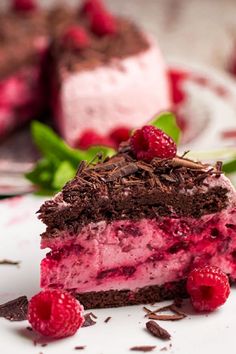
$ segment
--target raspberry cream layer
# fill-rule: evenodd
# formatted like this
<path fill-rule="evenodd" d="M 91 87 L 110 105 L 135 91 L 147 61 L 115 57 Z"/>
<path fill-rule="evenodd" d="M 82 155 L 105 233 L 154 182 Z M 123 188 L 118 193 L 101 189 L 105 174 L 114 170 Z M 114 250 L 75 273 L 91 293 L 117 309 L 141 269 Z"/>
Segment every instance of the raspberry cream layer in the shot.
<path fill-rule="evenodd" d="M 60 85 L 60 91 L 55 93 L 53 103 L 54 111 L 60 131 L 67 142 L 72 146 L 76 145 L 83 131 L 88 129 L 92 129 L 101 134 L 105 134 L 117 126 L 137 127 L 142 125 L 147 122 L 147 117 L 151 117 L 156 113 L 170 108 L 169 84 L 166 72 L 166 67 L 161 52 L 152 39 L 146 38 L 149 44 L 148 48 L 134 55 L 123 58 L 115 58 L 111 60 L 105 65 L 100 66 L 90 70 L 84 70 L 77 72 L 71 72 L 65 71 L 61 72 Z"/>
<path fill-rule="evenodd" d="M 207 215 L 198 220 L 190 218 L 173 218 L 142 219 L 138 221 L 122 220 L 109 223 L 105 221 L 90 224 L 84 227 L 79 234 L 69 234 L 63 231 L 55 240 L 45 239 L 41 246 L 53 249 L 41 263 L 41 287 L 46 288 L 61 288 L 77 293 L 96 291 L 121 290 L 128 289 L 134 291 L 140 288 L 153 285 L 161 286 L 166 283 L 179 281 L 186 277 L 188 273 L 193 267 L 208 264 L 217 266 L 236 280 L 236 207 L 213 215 Z"/>

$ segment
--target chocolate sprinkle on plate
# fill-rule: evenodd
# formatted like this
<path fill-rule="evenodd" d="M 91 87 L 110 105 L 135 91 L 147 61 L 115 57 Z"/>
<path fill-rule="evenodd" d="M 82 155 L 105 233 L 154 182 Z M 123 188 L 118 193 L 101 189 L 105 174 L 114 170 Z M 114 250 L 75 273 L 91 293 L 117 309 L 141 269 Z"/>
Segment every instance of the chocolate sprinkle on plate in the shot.
<path fill-rule="evenodd" d="M 111 319 L 110 315 L 109 317 L 108 317 L 103 321 L 106 323 L 108 323 Z"/>
<path fill-rule="evenodd" d="M 0 306 L 0 317 L 3 317 L 11 321 L 22 321 L 27 319 L 28 305 L 28 300 L 26 296 L 22 296 L 18 298 L 1 305 Z"/>
<path fill-rule="evenodd" d="M 4 260 L 0 260 L 0 265 L 13 265 L 20 266 L 18 265 L 22 262 L 18 261 L 14 261 L 7 259 L 2 259 Z"/>
<path fill-rule="evenodd" d="M 77 346 L 73 348 L 76 350 L 82 350 L 86 348 L 85 346 Z"/>
<path fill-rule="evenodd" d="M 96 320 L 95 322 L 92 318 L 93 314 L 91 312 L 89 313 L 84 315 L 85 322 L 84 323 L 82 326 L 83 327 L 88 327 L 96 324 Z"/>
<path fill-rule="evenodd" d="M 155 349 L 157 347 L 155 346 L 133 346 L 135 347 L 131 347 L 130 350 L 135 351 L 149 352 Z"/>
<path fill-rule="evenodd" d="M 150 333 L 154 336 L 161 339 L 165 340 L 169 340 L 171 336 L 168 331 L 167 331 L 157 324 L 157 323 L 153 321 L 149 321 L 146 323 L 146 327 L 149 332 Z"/>

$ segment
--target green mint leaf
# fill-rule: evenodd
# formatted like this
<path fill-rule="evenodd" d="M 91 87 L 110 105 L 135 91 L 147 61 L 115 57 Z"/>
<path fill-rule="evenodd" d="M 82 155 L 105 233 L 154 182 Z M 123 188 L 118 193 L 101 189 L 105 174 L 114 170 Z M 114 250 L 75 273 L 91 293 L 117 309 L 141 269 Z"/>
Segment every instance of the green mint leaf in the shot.
<path fill-rule="evenodd" d="M 236 172 L 236 159 L 229 161 L 223 164 L 222 170 L 226 173 L 231 173 Z"/>
<path fill-rule="evenodd" d="M 51 189 L 52 187 L 52 182 L 54 177 L 53 177 L 56 170 L 57 166 L 53 161 L 45 158 L 42 158 L 44 159 L 39 160 L 35 166 L 33 170 L 25 175 L 27 179 L 31 181 L 32 183 L 36 185 L 47 189 Z"/>
<path fill-rule="evenodd" d="M 52 183 L 53 188 L 57 189 L 55 190 L 60 190 L 66 183 L 74 177 L 76 173 L 76 169 L 67 161 L 65 161 L 61 163 L 58 168 L 54 175 Z"/>
<path fill-rule="evenodd" d="M 75 167 L 77 167 L 80 161 L 86 159 L 86 155 L 85 151 L 73 149 L 68 146 L 51 128 L 37 121 L 33 121 L 31 127 L 33 139 L 38 148 L 42 154 L 44 156 L 50 159 L 58 160 L 59 163 L 65 160 L 69 160 L 73 165 Z"/>
<path fill-rule="evenodd" d="M 175 115 L 173 113 L 169 112 L 164 112 L 157 116 L 150 122 L 149 121 L 148 125 L 156 126 L 155 127 L 160 129 L 166 133 L 168 135 L 177 143 L 180 141 L 181 133 L 181 131 L 177 124 Z"/>

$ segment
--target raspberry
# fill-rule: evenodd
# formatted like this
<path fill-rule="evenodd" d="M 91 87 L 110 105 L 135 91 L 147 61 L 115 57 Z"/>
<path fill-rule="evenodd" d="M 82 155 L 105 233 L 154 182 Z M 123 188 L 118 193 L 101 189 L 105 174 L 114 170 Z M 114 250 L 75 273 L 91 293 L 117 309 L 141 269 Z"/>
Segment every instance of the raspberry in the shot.
<path fill-rule="evenodd" d="M 81 8 L 81 13 L 87 15 L 87 16 L 91 16 L 96 12 L 105 11 L 105 8 L 103 2 L 100 0 L 85 0 Z"/>
<path fill-rule="evenodd" d="M 121 142 L 126 141 L 130 138 L 130 129 L 126 127 L 121 127 L 123 126 L 115 128 L 111 131 L 109 136 L 114 143 L 117 148 L 119 146 Z"/>
<path fill-rule="evenodd" d="M 37 7 L 35 1 L 31 0 L 13 0 L 12 5 L 12 10 L 18 12 L 28 12 L 36 10 Z"/>
<path fill-rule="evenodd" d="M 109 13 L 105 11 L 95 11 L 91 17 L 91 29 L 95 34 L 99 36 L 112 35 L 116 33 L 117 31 L 117 26 L 115 18 Z"/>
<path fill-rule="evenodd" d="M 78 144 L 76 144 L 77 147 L 83 149 L 87 149 L 92 146 L 101 145 L 113 147 L 114 145 L 110 138 L 108 137 L 102 136 L 96 133 L 95 131 L 91 130 L 86 130 L 81 136 L 78 142 Z"/>
<path fill-rule="evenodd" d="M 198 311 L 212 311 L 218 307 L 224 304 L 228 297 L 230 292 L 230 287 L 227 275 L 223 272 L 218 267 L 212 266 L 205 266 L 201 268 L 195 268 L 189 275 L 187 281 L 187 290 L 191 298 L 192 303 L 194 308 Z"/>
<path fill-rule="evenodd" d="M 62 37 L 62 43 L 63 47 L 67 48 L 72 49 L 78 50 L 87 48 L 89 45 L 90 41 L 87 33 L 82 27 L 78 26 L 70 26 L 65 32 Z"/>
<path fill-rule="evenodd" d="M 32 298 L 29 303 L 28 314 L 28 319 L 34 330 L 45 336 L 48 336 L 52 338 L 61 338 L 73 335 L 82 325 L 84 321 L 84 318 L 82 314 L 83 310 L 83 306 L 73 297 L 69 293 L 58 290 L 46 290 L 39 293 Z"/>
<path fill-rule="evenodd" d="M 152 126 L 144 126 L 144 127 L 135 131 L 131 137 L 130 142 L 131 148 L 138 159 L 150 162 L 154 157 L 163 158 L 172 158 L 176 156 L 176 152 L 177 150 L 176 145 L 172 138 L 165 134 L 164 132 L 157 128 Z"/>

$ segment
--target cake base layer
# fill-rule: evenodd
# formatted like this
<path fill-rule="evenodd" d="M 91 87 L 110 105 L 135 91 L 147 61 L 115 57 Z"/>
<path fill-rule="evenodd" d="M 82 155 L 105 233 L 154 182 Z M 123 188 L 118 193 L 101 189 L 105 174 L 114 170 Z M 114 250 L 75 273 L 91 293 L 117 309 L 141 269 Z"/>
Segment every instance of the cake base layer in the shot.
<path fill-rule="evenodd" d="M 125 290 L 112 290 L 106 291 L 90 292 L 78 294 L 74 294 L 77 299 L 82 303 L 85 309 L 100 308 L 104 308 L 125 306 L 132 305 L 145 304 L 159 302 L 165 300 L 169 300 L 179 298 L 183 298 L 187 297 L 186 289 L 185 284 L 185 279 L 180 281 L 167 283 L 161 286 L 156 285 L 144 287 L 136 290 L 137 291 Z"/>

